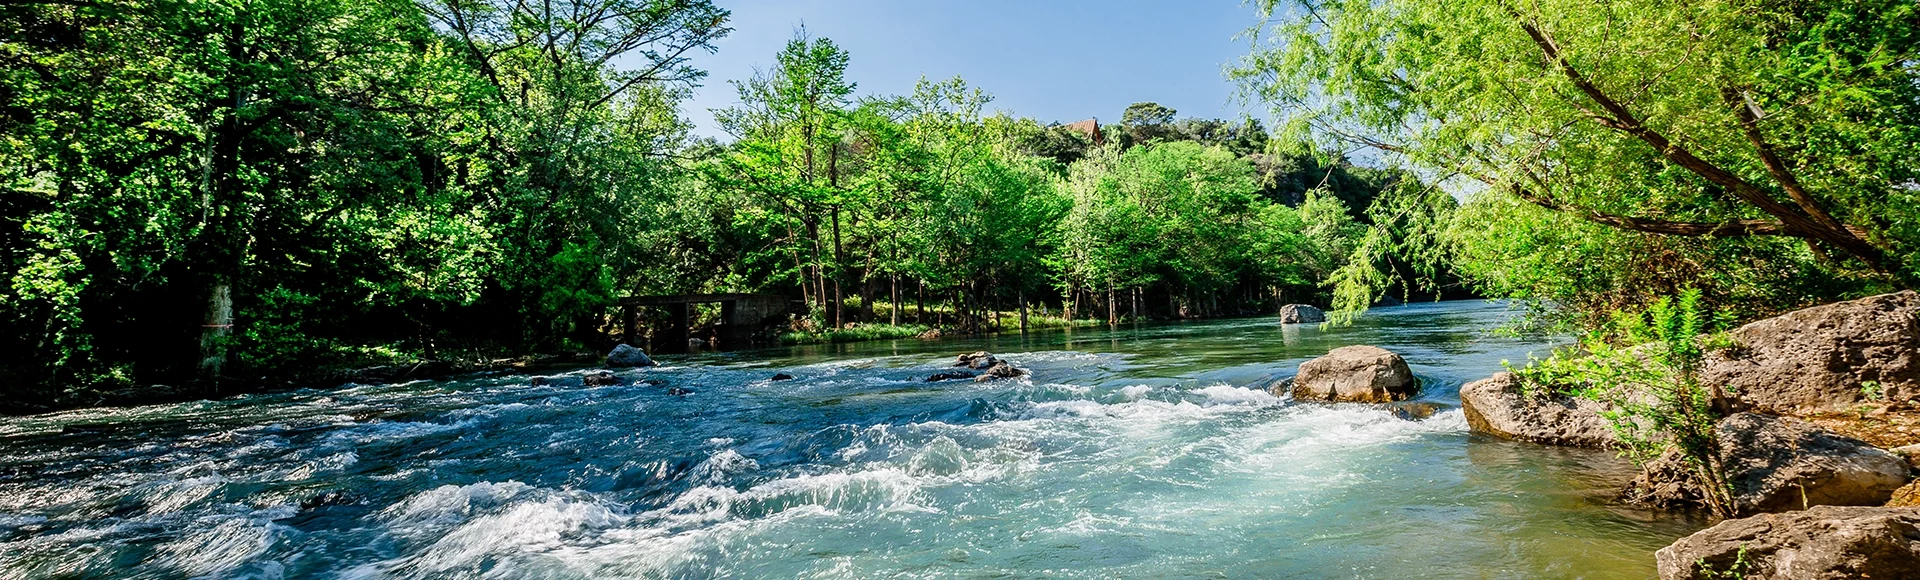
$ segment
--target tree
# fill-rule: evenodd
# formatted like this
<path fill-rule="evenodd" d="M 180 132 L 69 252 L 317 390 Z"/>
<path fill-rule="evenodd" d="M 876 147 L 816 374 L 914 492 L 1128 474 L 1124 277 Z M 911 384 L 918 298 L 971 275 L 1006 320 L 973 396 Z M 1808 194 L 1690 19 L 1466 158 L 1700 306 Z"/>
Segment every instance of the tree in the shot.
<path fill-rule="evenodd" d="M 1920 240 L 1915 182 L 1920 133 L 1920 87 L 1913 64 L 1920 44 L 1920 22 L 1911 3 L 1876 0 L 1779 4 L 1747 1 L 1711 4 L 1636 2 L 1599 6 L 1565 3 L 1319 0 L 1265 1 L 1273 43 L 1244 58 L 1234 72 L 1250 92 L 1289 117 L 1289 135 L 1316 135 L 1335 147 L 1364 146 L 1474 183 L 1481 194 L 1507 196 L 1547 211 L 1633 235 L 1694 238 L 1725 249 L 1745 238 L 1802 242 L 1804 258 L 1897 285 L 1912 286 Z"/>

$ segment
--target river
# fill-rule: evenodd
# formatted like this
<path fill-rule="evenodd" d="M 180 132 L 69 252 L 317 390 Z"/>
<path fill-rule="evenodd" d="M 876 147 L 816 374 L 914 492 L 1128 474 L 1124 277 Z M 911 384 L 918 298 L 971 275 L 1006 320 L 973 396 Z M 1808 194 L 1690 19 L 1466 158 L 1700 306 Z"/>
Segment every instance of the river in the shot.
<path fill-rule="evenodd" d="M 1705 524 L 1691 517 L 1626 509 L 1607 502 L 1632 469 L 1607 453 L 1516 444 L 1470 434 L 1457 404 L 1458 387 L 1551 344 L 1489 335 L 1515 313 L 1496 303 L 1466 301 L 1376 309 L 1351 327 L 1280 326 L 1267 319 L 1173 323 L 962 339 L 890 341 L 667 357 L 659 368 L 622 371 L 630 386 L 583 387 L 576 370 L 536 387 L 526 375 L 250 395 L 223 400 L 0 419 L 0 578 L 797 578 L 913 577 L 1646 578 L 1653 575 L 1653 551 Z M 1403 354 L 1443 412 L 1415 421 L 1371 405 L 1296 404 L 1260 389 L 1312 357 L 1348 344 L 1375 344 Z M 988 383 L 922 381 L 961 352 L 987 349 L 1033 372 L 1029 378 Z"/>

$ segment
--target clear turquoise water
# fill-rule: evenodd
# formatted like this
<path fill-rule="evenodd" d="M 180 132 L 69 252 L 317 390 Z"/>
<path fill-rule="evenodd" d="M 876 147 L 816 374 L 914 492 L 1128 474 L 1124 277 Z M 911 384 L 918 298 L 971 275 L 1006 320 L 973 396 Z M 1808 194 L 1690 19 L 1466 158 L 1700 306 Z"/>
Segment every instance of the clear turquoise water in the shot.
<path fill-rule="evenodd" d="M 1650 578 L 1652 551 L 1702 526 L 1700 521 L 1610 506 L 1607 500 L 1631 469 L 1605 453 L 1507 443 L 1469 434 L 1457 407 L 1457 388 L 1548 345 L 1485 335 L 1513 314 L 1496 303 L 1456 302 L 1380 309 L 1348 328 L 1283 327 L 1264 320 L 1235 320 L 934 341 L 911 340 L 664 358 L 665 367 L 621 372 L 634 386 L 582 388 L 575 372 L 538 387 L 522 376 L 345 388 L 0 420 L 0 578 L 478 578 L 937 577 Z M 1261 390 L 1308 358 L 1347 344 L 1376 344 L 1403 354 L 1427 386 L 1421 397 L 1450 407 L 1427 420 L 1409 421 L 1374 406 L 1295 404 Z M 1031 378 L 997 383 L 922 382 L 957 353 L 985 348 L 1032 370 Z M 61 434 L 68 424 L 121 424 L 111 432 Z M 767 382 L 778 371 L 798 379 Z"/>

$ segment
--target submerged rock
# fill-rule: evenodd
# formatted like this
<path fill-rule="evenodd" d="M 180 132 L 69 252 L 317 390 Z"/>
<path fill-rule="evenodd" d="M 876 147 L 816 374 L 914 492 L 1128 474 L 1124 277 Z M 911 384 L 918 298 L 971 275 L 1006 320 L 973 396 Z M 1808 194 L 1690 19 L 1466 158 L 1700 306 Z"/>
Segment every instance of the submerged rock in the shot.
<path fill-rule="evenodd" d="M 1920 399 L 1920 294 L 1906 291 L 1803 309 L 1743 326 L 1731 332 L 1738 346 L 1726 351 L 1710 353 L 1699 375 L 1703 384 L 1725 386 L 1753 410 L 1789 414 L 1852 410 L 1853 406 L 1878 400 L 1899 402 Z"/>
<path fill-rule="evenodd" d="M 1716 428 L 1720 448 L 1719 457 L 1725 469 L 1736 514 L 1750 514 L 1805 509 L 1812 506 L 1878 506 L 1886 503 L 1895 491 L 1911 481 L 1910 467 L 1904 458 L 1853 439 L 1841 436 L 1799 419 L 1752 413 L 1739 413 L 1721 420 Z M 1702 494 L 1679 453 L 1671 452 L 1649 464 L 1645 472 L 1628 486 L 1628 500 L 1666 507 L 1700 505 Z"/>
<path fill-rule="evenodd" d="M 1399 419 L 1413 421 L 1424 420 L 1444 411 L 1449 407 L 1438 403 L 1427 401 L 1402 401 L 1384 405 L 1385 409 Z"/>
<path fill-rule="evenodd" d="M 616 375 L 607 371 L 593 371 L 582 376 L 583 385 L 591 387 L 594 386 L 613 386 L 621 384 L 620 378 Z"/>
<path fill-rule="evenodd" d="M 1301 304 L 1289 304 L 1282 307 L 1279 312 L 1279 323 L 1286 324 L 1319 323 L 1326 322 L 1326 317 L 1323 311 L 1313 306 Z"/>
<path fill-rule="evenodd" d="M 1607 407 L 1596 401 L 1565 396 L 1525 392 L 1519 375 L 1504 371 L 1486 379 L 1469 383 L 1461 388 L 1460 396 L 1465 417 L 1471 430 L 1513 440 L 1552 445 L 1583 447 L 1606 447 L 1616 441 L 1608 422 L 1599 414 Z"/>
<path fill-rule="evenodd" d="M 1724 578 L 1772 579 L 1913 578 L 1920 572 L 1920 508 L 1849 507 L 1817 506 L 1809 510 L 1728 520 L 1679 540 L 1655 554 L 1661 580 Z"/>
<path fill-rule="evenodd" d="M 784 373 L 777 373 L 768 380 L 773 381 L 780 381 L 793 380 L 795 377 L 792 375 Z"/>
<path fill-rule="evenodd" d="M 925 382 L 935 382 L 975 378 L 978 374 L 968 371 L 944 371 L 946 372 L 937 373 L 927 378 Z"/>
<path fill-rule="evenodd" d="M 693 394 L 695 391 L 679 387 L 670 387 L 667 391 L 668 394 L 674 396 L 683 396 Z"/>
<path fill-rule="evenodd" d="M 1419 385 L 1405 361 L 1398 355 L 1378 347 L 1358 345 L 1338 348 L 1321 357 L 1302 363 L 1292 383 L 1291 392 L 1295 400 L 1314 401 L 1384 403 L 1408 399 L 1418 392 Z"/>
<path fill-rule="evenodd" d="M 638 348 L 625 344 L 619 344 L 606 357 L 606 367 L 613 368 L 649 367 L 657 365 L 645 352 Z"/>

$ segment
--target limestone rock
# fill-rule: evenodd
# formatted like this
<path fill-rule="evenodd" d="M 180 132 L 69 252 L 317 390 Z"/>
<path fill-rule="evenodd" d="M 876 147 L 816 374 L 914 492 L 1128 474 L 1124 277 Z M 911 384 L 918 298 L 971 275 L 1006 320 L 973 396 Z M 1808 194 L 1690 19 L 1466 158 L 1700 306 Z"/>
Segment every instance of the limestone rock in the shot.
<path fill-rule="evenodd" d="M 645 352 L 638 348 L 625 344 L 620 344 L 610 351 L 606 358 L 606 367 L 613 368 L 649 367 L 657 365 Z"/>
<path fill-rule="evenodd" d="M 1358 345 L 1338 348 L 1321 357 L 1302 363 L 1292 383 L 1291 393 L 1295 400 L 1312 401 L 1387 403 L 1410 398 L 1418 392 L 1419 384 L 1406 363 L 1399 355 L 1377 347 Z"/>
<path fill-rule="evenodd" d="M 1699 375 L 1703 383 L 1725 385 L 1753 410 L 1789 414 L 1849 410 L 1876 397 L 1889 401 L 1911 401 L 1920 396 L 1920 293 L 1905 291 L 1809 308 L 1745 325 L 1731 332 L 1739 346 L 1728 351 L 1710 354 Z"/>
<path fill-rule="evenodd" d="M 1279 320 L 1281 324 L 1322 323 L 1326 321 L 1325 312 L 1313 306 L 1301 304 L 1289 304 L 1282 307 L 1279 312 Z"/>
<path fill-rule="evenodd" d="M 1471 430 L 1513 440 L 1552 445 L 1583 447 L 1607 447 L 1615 441 L 1609 423 L 1599 414 L 1607 407 L 1595 401 L 1564 396 L 1531 396 L 1523 391 L 1521 379 L 1513 373 L 1503 372 L 1486 379 L 1469 383 L 1461 388 L 1460 395 L 1464 414 Z"/>
<path fill-rule="evenodd" d="M 1920 574 L 1920 508 L 1851 507 L 1819 506 L 1808 510 L 1728 520 L 1678 541 L 1656 553 L 1658 573 L 1661 580 L 1724 578 L 1815 580 L 1865 578 L 1912 578 Z"/>
<path fill-rule="evenodd" d="M 1840 436 L 1798 419 L 1752 413 L 1738 413 L 1722 420 L 1716 427 L 1720 448 L 1720 459 L 1725 468 L 1736 513 L 1743 514 L 1778 512 L 1823 505 L 1852 506 L 1877 506 L 1886 503 L 1895 491 L 1912 479 L 1906 459 L 1856 440 Z M 1678 452 L 1671 452 L 1648 465 L 1648 469 L 1629 486 L 1629 499 L 1667 507 L 1700 503 L 1698 487 Z"/>

